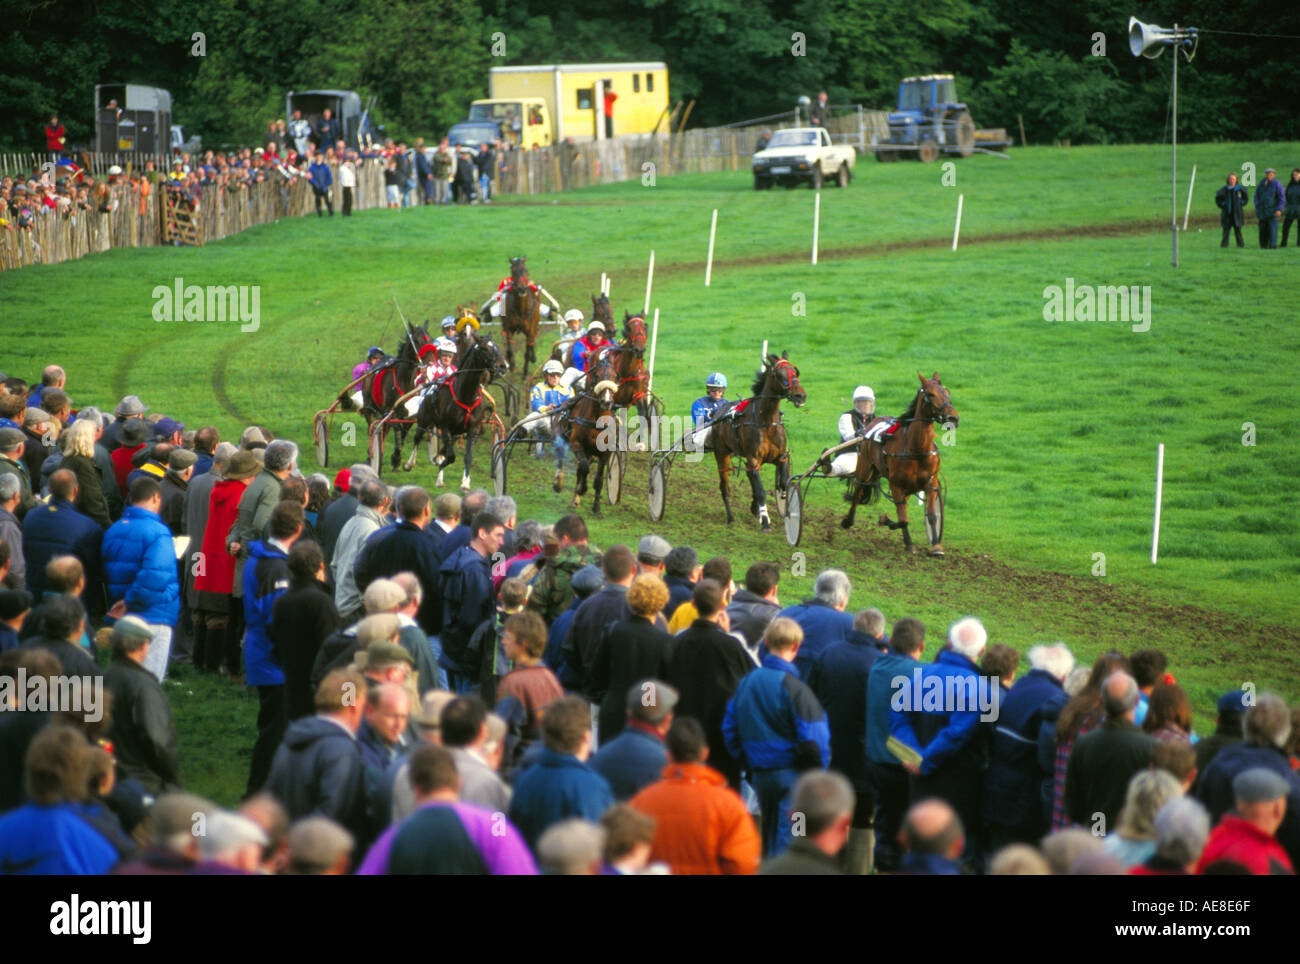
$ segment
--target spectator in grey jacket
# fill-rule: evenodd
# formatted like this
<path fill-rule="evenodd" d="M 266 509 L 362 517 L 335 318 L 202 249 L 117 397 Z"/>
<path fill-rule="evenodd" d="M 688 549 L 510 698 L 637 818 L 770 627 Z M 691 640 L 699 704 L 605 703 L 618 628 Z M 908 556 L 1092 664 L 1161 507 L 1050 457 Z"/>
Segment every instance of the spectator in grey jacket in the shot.
<path fill-rule="evenodd" d="M 452 752 L 461 781 L 461 800 L 494 811 L 508 811 L 511 792 L 490 761 L 486 748 L 491 740 L 488 709 L 476 696 L 463 696 L 453 700 L 444 707 L 441 718 L 441 743 Z"/>
<path fill-rule="evenodd" d="M 26 579 L 26 566 L 23 551 L 22 527 L 14 513 L 22 497 L 20 478 L 13 474 L 0 475 L 0 540 L 8 545 L 10 552 L 10 567 L 5 582 L 11 588 L 24 588 Z"/>
<path fill-rule="evenodd" d="M 782 609 L 777 593 L 781 569 L 776 564 L 768 562 L 759 562 L 750 566 L 746 573 L 744 588 L 737 591 L 727 610 L 732 633 L 739 632 L 744 638 L 751 654 L 757 654 L 762 637 L 768 625 Z"/>
<path fill-rule="evenodd" d="M 238 516 L 227 537 L 227 550 L 237 557 L 232 595 L 237 598 L 243 597 L 243 570 L 252 542 L 262 538 L 274 507 L 280 500 L 280 491 L 283 480 L 289 477 L 295 466 L 299 450 L 295 443 L 285 440 L 275 440 L 268 445 L 265 451 L 263 470 L 248 486 L 240 499 Z"/>
<path fill-rule="evenodd" d="M 370 536 L 385 525 L 384 517 L 389 503 L 387 486 L 376 480 L 368 480 L 361 485 L 357 495 L 358 506 L 353 517 L 344 524 L 336 543 L 332 567 L 335 589 L 335 603 L 343 626 L 350 625 L 365 615 L 362 594 L 355 581 L 355 564 L 363 545 Z"/>

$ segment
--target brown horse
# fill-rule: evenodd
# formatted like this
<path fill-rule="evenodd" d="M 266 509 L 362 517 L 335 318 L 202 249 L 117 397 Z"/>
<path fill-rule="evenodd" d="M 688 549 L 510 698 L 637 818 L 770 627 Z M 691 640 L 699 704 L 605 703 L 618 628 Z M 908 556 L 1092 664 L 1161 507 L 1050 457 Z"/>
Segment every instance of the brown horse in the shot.
<path fill-rule="evenodd" d="M 612 351 L 604 350 L 597 357 L 577 391 L 572 403 L 560 417 L 557 428 L 573 451 L 578 467 L 572 506 L 577 509 L 582 495 L 586 493 L 591 461 L 595 458 L 597 466 L 593 487 L 595 496 L 592 508 L 593 515 L 601 516 L 601 492 L 609 459 L 618 448 L 617 425 L 614 413 L 618 391 L 617 370 Z M 563 477 L 557 472 L 555 489 L 560 492 Z"/>
<path fill-rule="evenodd" d="M 571 366 L 573 343 L 583 334 L 580 328 L 577 338 L 566 332 L 554 342 L 548 358 L 559 362 L 567 368 Z M 608 297 L 603 295 L 592 295 L 592 321 L 600 320 L 608 332 L 612 331 L 613 323 L 612 314 Z M 542 376 L 539 370 L 530 375 L 529 382 L 535 382 Z"/>
<path fill-rule="evenodd" d="M 935 443 L 934 428 L 936 423 L 956 425 L 960 415 L 952 406 L 948 389 L 942 385 L 937 371 L 929 381 L 918 372 L 921 387 L 906 411 L 898 420 L 903 429 L 885 437 L 884 443 L 864 438 L 858 448 L 856 482 L 850 497 L 850 510 L 840 525 L 846 529 L 852 527 L 858 500 L 869 501 L 878 479 L 884 478 L 889 484 L 891 501 L 897 506 L 898 521 L 894 522 L 886 513 L 880 516 L 879 525 L 903 530 L 904 551 L 915 551 L 908 528 L 907 503 L 912 494 L 924 492 L 926 500 L 925 517 L 930 529 L 930 555 L 943 556 L 945 551 L 935 535 L 937 518 L 935 508 L 939 492 L 937 479 L 941 460 Z M 877 419 L 868 425 L 868 430 L 881 420 Z"/>
<path fill-rule="evenodd" d="M 507 365 L 490 336 L 474 335 L 455 375 L 431 388 L 422 395 L 416 418 L 416 427 L 410 455 L 403 467 L 408 471 L 413 468 L 420 442 L 427 435 L 438 434 L 440 452 L 431 461 L 439 470 L 436 486 L 442 488 L 444 468 L 455 460 L 455 438 L 465 436 L 465 462 L 461 490 L 469 491 L 475 439 L 483 432 L 484 422 L 495 415 L 491 397 L 482 389 L 496 376 L 504 376 Z"/>
<path fill-rule="evenodd" d="M 525 335 L 526 345 L 524 363 L 525 378 L 535 359 L 535 345 L 539 328 L 540 296 L 530 282 L 524 257 L 510 258 L 511 270 L 511 283 L 505 295 L 501 322 L 503 335 L 506 342 L 506 360 L 510 368 L 514 369 L 513 336 L 519 334 Z"/>
<path fill-rule="evenodd" d="M 780 401 L 787 398 L 797 407 L 802 406 L 808 397 L 799 382 L 799 370 L 788 361 L 788 351 L 779 356 L 769 354 L 752 387 L 753 395 L 730 408 L 713 422 L 711 438 L 719 475 L 719 483 L 728 525 L 734 521 L 729 499 L 729 472 L 731 457 L 743 458 L 752 492 L 751 513 L 758 516 L 762 530 L 772 529 L 759 470 L 765 463 L 776 466 L 775 486 L 784 493 L 789 480 L 789 456 L 785 429 L 780 418 Z"/>
<path fill-rule="evenodd" d="M 434 348 L 434 340 L 428 329 L 428 321 L 417 328 L 405 322 L 406 338 L 400 343 L 396 356 L 370 370 L 356 386 L 363 400 L 359 410 L 366 420 L 368 437 L 370 425 L 390 412 L 398 400 L 413 388 L 415 377 L 423 360 Z M 392 463 L 394 469 L 398 468 L 402 440 L 410 425 L 399 420 L 393 422 L 396 442 Z M 338 396 L 341 411 L 359 411 L 350 393 L 351 386 Z"/>

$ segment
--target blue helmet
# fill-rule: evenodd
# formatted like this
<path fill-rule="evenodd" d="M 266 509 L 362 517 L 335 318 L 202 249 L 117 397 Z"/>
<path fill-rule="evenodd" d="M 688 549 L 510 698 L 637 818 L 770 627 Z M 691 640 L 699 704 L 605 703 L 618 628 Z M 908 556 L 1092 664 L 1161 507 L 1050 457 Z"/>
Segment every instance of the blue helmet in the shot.
<path fill-rule="evenodd" d="M 367 357 L 372 357 L 376 355 L 383 355 L 384 353 L 382 348 L 378 346 L 373 346 L 367 354 Z"/>
<path fill-rule="evenodd" d="M 726 389 L 728 386 L 727 380 L 724 374 L 720 372 L 713 372 L 706 378 L 706 388 L 717 388 Z"/>

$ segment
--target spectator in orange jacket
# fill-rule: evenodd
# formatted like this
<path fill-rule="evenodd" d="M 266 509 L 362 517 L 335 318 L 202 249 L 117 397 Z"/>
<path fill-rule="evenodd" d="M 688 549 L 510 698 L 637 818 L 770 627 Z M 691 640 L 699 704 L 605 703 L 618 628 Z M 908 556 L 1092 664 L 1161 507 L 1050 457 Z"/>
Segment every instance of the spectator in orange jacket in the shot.
<path fill-rule="evenodd" d="M 722 875 L 747 875 L 756 873 L 760 858 L 760 840 L 753 820 L 738 794 L 727 787 L 724 775 L 706 765 L 709 750 L 701 723 L 691 717 L 677 718 L 666 737 L 670 762 L 664 770 L 662 779 L 638 793 L 630 802 L 632 807 L 656 819 L 651 859 L 667 863 L 675 874 Z"/>

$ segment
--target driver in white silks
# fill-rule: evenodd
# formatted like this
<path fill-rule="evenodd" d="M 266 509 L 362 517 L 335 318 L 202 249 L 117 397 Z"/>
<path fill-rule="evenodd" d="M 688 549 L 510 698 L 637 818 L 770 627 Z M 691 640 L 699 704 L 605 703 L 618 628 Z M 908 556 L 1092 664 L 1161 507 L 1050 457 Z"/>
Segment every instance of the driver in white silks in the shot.
<path fill-rule="evenodd" d="M 837 427 L 841 438 L 841 444 L 860 441 L 866 434 L 866 427 L 875 418 L 875 399 L 873 390 L 869 386 L 861 385 L 854 390 L 852 398 L 853 407 L 840 416 Z M 855 474 L 857 463 L 857 448 L 856 444 L 840 450 L 830 463 L 830 475 L 837 477 L 850 477 Z"/>

